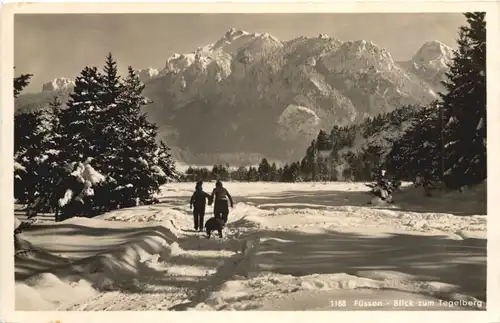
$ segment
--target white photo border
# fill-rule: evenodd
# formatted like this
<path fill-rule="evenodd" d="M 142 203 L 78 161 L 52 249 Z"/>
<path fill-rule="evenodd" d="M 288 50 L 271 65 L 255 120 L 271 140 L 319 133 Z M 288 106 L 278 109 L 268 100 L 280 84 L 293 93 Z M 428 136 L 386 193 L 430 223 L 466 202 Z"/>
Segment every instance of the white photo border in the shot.
<path fill-rule="evenodd" d="M 500 247 L 500 211 L 500 195 L 496 182 L 499 178 L 500 124 L 499 102 L 500 92 L 500 23 L 500 3 L 493 1 L 401 1 L 327 2 L 313 0 L 305 2 L 276 1 L 272 2 L 257 1 L 251 2 L 210 2 L 206 1 L 169 3 L 165 2 L 104 2 L 51 2 L 9 3 L 2 6 L 1 33 L 1 146 L 2 166 L 0 170 L 1 201 L 0 206 L 0 244 L 1 248 L 0 277 L 0 322 L 25 323 L 70 322 L 143 322 L 150 321 L 191 322 L 228 321 L 241 323 L 266 322 L 343 322 L 347 321 L 362 322 L 418 322 L 438 320 L 443 322 L 500 322 Z M 13 195 L 13 108 L 14 46 L 14 14 L 83 13 L 295 13 L 345 13 L 354 12 L 407 13 L 414 12 L 425 13 L 466 12 L 471 11 L 486 11 L 487 29 L 487 109 L 488 123 L 487 129 L 488 143 L 488 216 L 487 251 L 488 255 L 487 274 L 487 301 L 488 307 L 486 311 L 430 311 L 426 312 L 404 311 L 362 311 L 342 312 L 286 311 L 216 312 L 178 312 L 156 311 L 152 312 L 138 311 L 118 312 L 15 311 L 14 290 L 14 247 L 12 229 L 14 224 Z"/>

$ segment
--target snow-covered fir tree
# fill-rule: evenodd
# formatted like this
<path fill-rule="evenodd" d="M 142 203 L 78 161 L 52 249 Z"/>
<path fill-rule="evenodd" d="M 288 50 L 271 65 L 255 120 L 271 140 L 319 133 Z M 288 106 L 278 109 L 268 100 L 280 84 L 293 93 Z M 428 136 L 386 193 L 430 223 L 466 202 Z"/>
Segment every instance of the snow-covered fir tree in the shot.
<path fill-rule="evenodd" d="M 307 180 L 315 181 L 319 178 L 319 174 L 318 155 L 318 138 L 314 139 L 306 150 L 306 155 L 303 160 L 300 164 L 300 168 L 302 173 Z M 322 140 L 324 135 L 322 129 L 317 136 Z"/>
<path fill-rule="evenodd" d="M 135 71 L 129 66 L 127 76 L 123 82 L 117 81 L 116 70 L 112 57 L 108 56 L 104 73 L 104 89 L 106 106 L 110 107 L 106 110 L 107 124 L 103 131 L 106 135 L 106 146 L 102 157 L 105 161 L 100 169 L 105 174 L 111 179 L 110 189 L 112 187 L 110 194 L 121 207 L 136 205 L 140 203 L 151 203 L 153 194 L 159 191 L 160 186 L 165 183 L 174 173 L 174 165 L 169 149 L 163 142 L 157 143 L 157 126 L 147 120 L 145 114 L 141 112 L 141 108 L 149 102 L 142 94 L 144 85 Z M 115 98 L 113 102 L 108 98 Z"/>
<path fill-rule="evenodd" d="M 46 159 L 40 159 L 40 150 L 35 147 L 32 148 L 32 144 L 37 143 L 37 139 L 42 138 L 44 131 L 40 112 L 35 115 L 23 114 L 16 114 L 14 120 L 14 197 L 21 203 L 35 204 L 40 198 L 37 190 L 30 185 L 30 181 L 34 178 L 37 171 L 40 172 L 39 164 L 46 162 Z M 14 226 L 13 230 L 14 238 L 15 258 L 27 251 L 31 248 L 31 244 L 22 237 L 22 231 L 31 225 L 32 220 L 26 221 L 21 221 L 14 215 Z M 29 83 L 32 74 L 24 74 L 13 79 L 14 94 L 15 100 L 21 92 Z M 38 153 L 32 152 L 33 149 Z M 41 140 L 45 143 L 47 141 Z"/>
<path fill-rule="evenodd" d="M 104 151 L 107 144 L 103 125 L 107 123 L 106 117 L 107 107 L 103 102 L 104 86 L 103 76 L 95 66 L 89 66 L 84 68 L 76 79 L 74 89 L 65 105 L 58 111 L 60 135 L 58 142 L 60 147 L 59 160 L 62 168 L 58 181 L 60 186 L 55 193 L 58 200 L 56 214 L 57 221 L 68 217 L 81 215 L 90 216 L 97 214 L 101 210 L 100 206 L 95 206 L 96 194 L 104 181 L 97 181 L 93 186 L 91 181 L 77 174 L 86 169 L 86 173 L 99 172 L 95 170 L 104 166 Z M 110 206 L 109 201 L 105 203 Z"/>
<path fill-rule="evenodd" d="M 266 158 L 263 158 L 260 163 L 258 167 L 258 173 L 259 181 L 269 181 L 271 170 L 271 166 Z"/>
<path fill-rule="evenodd" d="M 295 162 L 288 165 L 287 163 L 283 168 L 281 181 L 284 182 L 296 182 L 300 180 L 300 164 L 299 162 Z"/>
<path fill-rule="evenodd" d="M 317 153 L 316 144 L 316 140 L 313 140 L 309 146 L 306 151 L 306 154 L 300 167 L 303 175 L 308 179 L 315 181 L 317 176 L 318 169 L 317 165 L 317 161 L 316 157 Z"/>
<path fill-rule="evenodd" d="M 212 172 L 207 168 L 204 167 L 200 168 L 194 168 L 190 166 L 187 170 L 186 170 L 184 175 L 179 177 L 180 180 L 186 182 L 196 182 L 201 181 L 203 182 L 212 180 L 213 178 Z"/>
<path fill-rule="evenodd" d="M 283 167 L 281 182 L 291 182 L 290 177 L 291 179 L 290 172 L 290 166 L 287 164 L 286 163 Z"/>
<path fill-rule="evenodd" d="M 153 194 L 159 191 L 160 186 L 175 176 L 174 163 L 168 147 L 165 143 L 156 141 L 158 127 L 148 121 L 140 109 L 149 102 L 142 96 L 144 86 L 133 69 L 129 68 L 127 77 L 122 81 L 118 75 L 116 65 L 111 55 L 108 55 L 103 73 L 95 67 L 86 67 L 76 79 L 74 90 L 65 106 L 59 109 L 60 102 L 54 100 L 50 109 L 19 117 L 16 121 L 16 166 L 16 195 L 33 201 L 42 196 L 43 203 L 32 202 L 39 211 L 45 205 L 52 209 L 56 208 L 59 220 L 72 216 L 90 216 L 115 208 L 153 202 Z"/>
<path fill-rule="evenodd" d="M 278 168 L 275 162 L 274 161 L 271 165 L 269 175 L 269 181 L 273 181 L 274 182 L 279 181 L 278 172 Z"/>
<path fill-rule="evenodd" d="M 105 64 L 103 68 L 102 79 L 102 83 L 103 91 L 101 99 L 104 107 L 111 109 L 116 107 L 118 102 L 119 97 L 122 95 L 123 88 L 124 86 L 121 81 L 121 78 L 118 74 L 118 69 L 117 64 L 110 52 L 106 58 Z"/>
<path fill-rule="evenodd" d="M 315 150 L 315 155 L 316 157 L 314 161 L 316 165 L 317 179 L 320 180 L 330 180 L 330 157 L 332 150 L 332 141 L 330 137 L 327 133 L 322 130 L 320 130 L 317 137 L 315 146 L 311 147 Z"/>
<path fill-rule="evenodd" d="M 30 113 L 23 113 L 15 115 L 14 122 L 14 196 L 20 203 L 27 204 L 27 210 L 28 216 L 33 216 L 40 211 L 48 212 L 52 210 L 53 197 L 52 193 L 56 184 L 56 179 L 59 172 L 57 160 L 59 152 L 58 147 L 58 119 L 56 107 L 59 103 L 56 98 L 50 104 L 50 109 L 43 109 Z M 15 87 L 20 85 L 24 86 L 28 85 L 26 77 L 20 77 L 23 81 L 14 81 Z M 19 94 L 22 88 L 18 88 L 14 95 Z"/>
<path fill-rule="evenodd" d="M 217 164 L 219 165 L 214 165 L 212 168 L 212 175 L 211 177 L 215 180 L 227 181 L 230 177 L 229 164 Z"/>
<path fill-rule="evenodd" d="M 247 171 L 246 167 L 242 166 L 239 166 L 237 170 L 233 171 L 231 175 L 231 179 L 238 181 L 246 181 L 247 179 Z"/>
<path fill-rule="evenodd" d="M 426 107 L 414 107 L 414 115 L 405 118 L 411 119 L 411 127 L 405 132 L 403 136 L 394 142 L 391 150 L 386 159 L 385 165 L 391 174 L 402 180 L 414 181 L 427 187 L 440 180 L 442 172 L 441 135 L 441 128 L 439 122 L 439 114 L 440 104 L 435 102 Z"/>
<path fill-rule="evenodd" d="M 118 74 L 118 70 L 117 65 L 110 52 L 106 59 L 100 79 L 101 91 L 99 98 L 101 106 L 100 113 L 96 115 L 96 132 L 103 135 L 97 139 L 97 145 L 102 152 L 97 158 L 97 163 L 102 170 L 112 176 L 108 169 L 115 167 L 115 164 L 120 162 L 115 158 L 116 152 L 120 149 L 119 146 L 127 134 L 128 124 L 123 123 L 123 115 L 128 113 L 129 108 L 125 105 L 120 105 L 122 98 L 122 92 L 125 91 L 121 78 Z"/>
<path fill-rule="evenodd" d="M 254 182 L 259 180 L 259 174 L 257 168 L 250 166 L 247 173 L 247 181 L 250 182 Z"/>
<path fill-rule="evenodd" d="M 16 154 L 22 149 L 28 149 L 31 137 L 31 133 L 23 131 L 24 128 L 31 129 L 35 129 L 36 117 L 29 114 L 16 114 L 14 118 L 14 154 L 15 152 L 14 161 L 14 172 L 15 180 L 21 180 L 20 173 L 25 174 L 25 169 L 23 165 L 19 163 L 19 160 L 16 160 Z M 29 83 L 32 74 L 24 74 L 13 78 L 14 98 L 15 100 L 21 92 Z"/>
<path fill-rule="evenodd" d="M 19 76 L 14 78 L 13 89 L 14 87 L 14 98 L 17 98 L 21 92 L 25 87 L 29 85 L 30 80 L 33 75 L 31 74 L 23 74 Z"/>
<path fill-rule="evenodd" d="M 29 133 L 24 133 L 21 129 L 28 124 L 33 130 L 34 128 L 35 118 L 32 118 L 25 114 L 23 115 L 15 115 L 14 122 L 14 168 L 13 172 L 14 178 L 14 198 L 18 199 L 22 199 L 21 203 L 25 202 L 26 196 L 23 185 L 26 181 L 27 170 L 19 161 L 19 151 L 24 148 L 25 150 L 29 145 Z M 13 84 L 14 91 L 13 92 L 14 99 L 16 99 L 22 90 L 27 86 L 32 75 L 30 74 L 26 74 L 18 77 L 14 77 Z M 21 233 L 23 227 L 23 223 L 15 215 L 14 224 L 14 246 L 17 253 L 22 247 L 22 240 L 19 236 Z"/>
<path fill-rule="evenodd" d="M 444 180 L 447 186 L 456 188 L 477 183 L 486 178 L 486 49 L 486 25 L 484 12 L 464 13 L 468 24 L 460 28 L 458 40 L 458 49 L 455 53 L 447 76 L 448 80 L 443 83 L 447 90 L 447 94 L 442 94 L 444 124 Z"/>
<path fill-rule="evenodd" d="M 82 162 L 89 158 L 101 157 L 104 137 L 100 127 L 102 108 L 103 107 L 102 100 L 103 87 L 102 74 L 98 71 L 97 67 L 85 67 L 75 81 L 75 85 L 74 92 L 70 94 L 69 99 L 65 107 L 61 109 L 60 116 L 61 132 L 61 147 L 64 147 L 60 156 L 68 163 L 80 161 Z"/>
<path fill-rule="evenodd" d="M 40 112 L 31 114 L 25 113 L 16 115 L 14 120 L 14 196 L 19 203 L 26 204 L 34 201 L 35 196 L 32 185 L 30 183 L 34 175 L 32 172 L 33 168 L 30 164 L 33 162 L 33 158 L 39 154 L 38 143 L 40 140 L 41 134 L 40 123 Z M 36 149 L 36 153 L 32 151 Z"/>

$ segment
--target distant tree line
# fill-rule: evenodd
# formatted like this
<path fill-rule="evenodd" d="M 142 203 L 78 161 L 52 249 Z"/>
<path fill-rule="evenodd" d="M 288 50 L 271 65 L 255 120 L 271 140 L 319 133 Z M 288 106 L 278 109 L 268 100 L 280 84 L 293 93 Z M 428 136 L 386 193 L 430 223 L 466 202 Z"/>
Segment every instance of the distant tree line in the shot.
<path fill-rule="evenodd" d="M 241 166 L 236 169 L 231 169 L 229 165 L 227 164 L 214 165 L 212 169 L 203 167 L 197 168 L 189 167 L 186 171 L 180 178 L 181 181 L 191 182 L 192 181 L 211 181 L 215 180 L 249 182 L 296 182 L 301 180 L 299 174 L 299 163 L 293 163 L 290 165 L 285 165 L 282 167 L 277 167 L 276 163 L 269 163 L 267 159 L 263 158 L 258 166 L 259 167 L 249 166 Z"/>

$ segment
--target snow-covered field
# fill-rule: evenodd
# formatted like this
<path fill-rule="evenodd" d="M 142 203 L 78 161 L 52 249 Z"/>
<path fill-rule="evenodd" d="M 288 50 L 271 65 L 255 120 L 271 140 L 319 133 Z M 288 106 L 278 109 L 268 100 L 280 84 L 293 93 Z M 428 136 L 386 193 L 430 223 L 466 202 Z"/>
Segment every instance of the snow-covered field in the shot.
<path fill-rule="evenodd" d="M 360 310 L 381 309 L 404 310 L 474 310 L 486 308 L 486 184 L 463 193 L 443 193 L 438 197 L 425 198 L 420 190 L 409 188 L 395 195 L 395 204 L 388 206 L 368 205 L 367 187 L 360 183 L 225 183 L 226 187 L 235 199 L 235 207 L 231 211 L 223 240 L 215 236 L 209 240 L 194 231 L 188 202 L 194 188 L 194 183 L 173 183 L 165 186 L 160 195 L 161 204 L 117 210 L 92 219 L 75 218 L 56 224 L 45 217 L 23 234 L 35 248 L 16 261 L 16 310 Z M 211 191 L 214 183 L 204 183 L 205 191 Z M 212 213 L 212 208 L 208 207 L 207 219 Z"/>

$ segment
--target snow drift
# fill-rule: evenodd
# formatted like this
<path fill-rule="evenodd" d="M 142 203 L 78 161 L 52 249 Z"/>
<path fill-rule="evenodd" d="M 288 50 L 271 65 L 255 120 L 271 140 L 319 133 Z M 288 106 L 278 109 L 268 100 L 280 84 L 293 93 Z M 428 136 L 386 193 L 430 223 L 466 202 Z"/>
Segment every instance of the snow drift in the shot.
<path fill-rule="evenodd" d="M 299 183 L 225 183 L 236 202 L 222 240 L 215 238 L 208 240 L 191 231 L 193 224 L 188 202 L 194 183 L 172 183 L 164 186 L 159 197 L 163 204 L 129 208 L 113 211 L 92 219 L 74 218 L 58 223 L 37 223 L 23 234 L 33 247 L 16 261 L 16 308 L 28 310 L 52 309 L 67 310 L 292 310 L 297 306 L 303 310 L 324 309 L 339 310 L 324 299 L 344 299 L 348 301 L 344 309 L 361 309 L 354 304 L 355 299 L 371 299 L 379 305 L 362 309 L 409 309 L 391 302 L 395 299 L 426 302 L 428 309 L 453 310 L 483 310 L 486 305 L 486 217 L 483 212 L 485 184 L 462 193 L 444 192 L 439 196 L 424 199 L 423 192 L 411 187 L 394 195 L 395 204 L 390 206 L 369 206 L 368 188 L 361 183 Z M 212 215 L 209 207 L 207 217 Z"/>
<path fill-rule="evenodd" d="M 175 244 L 176 236 L 165 226 L 132 226 L 125 224 L 110 226 L 118 232 L 122 231 L 130 233 L 111 236 L 102 236 L 98 239 L 92 238 L 103 228 L 110 228 L 109 221 L 81 218 L 73 218 L 58 225 L 45 225 L 51 234 L 50 238 L 27 232 L 28 239 L 37 247 L 28 251 L 16 261 L 23 268 L 35 268 L 48 259 L 56 257 L 51 252 L 53 240 L 57 239 L 57 244 L 79 247 L 68 247 L 65 251 L 58 254 L 58 261 L 52 263 L 55 267 L 40 268 L 42 273 L 17 270 L 16 275 L 29 277 L 21 282 L 16 283 L 17 310 L 52 310 L 71 306 L 83 299 L 97 295 L 99 291 L 112 290 L 119 288 L 133 288 L 139 277 L 158 273 L 149 266 L 152 260 L 168 261 Z M 68 228 L 75 227 L 79 229 L 72 234 L 68 236 Z M 70 295 L 77 295 L 76 299 L 67 296 Z"/>

